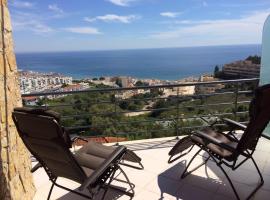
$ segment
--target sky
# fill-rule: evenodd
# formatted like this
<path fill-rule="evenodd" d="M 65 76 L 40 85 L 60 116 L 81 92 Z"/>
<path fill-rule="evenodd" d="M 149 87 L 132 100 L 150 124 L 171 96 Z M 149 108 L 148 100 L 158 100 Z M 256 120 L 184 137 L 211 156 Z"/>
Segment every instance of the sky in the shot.
<path fill-rule="evenodd" d="M 26 0 L 9 0 L 9 7 L 12 21 L 15 51 L 18 52 L 40 52 L 94 50 L 121 49 L 158 48 L 171 47 L 199 46 L 222 45 L 249 44 L 260 44 L 263 26 L 264 21 L 270 13 L 270 0 Z"/>

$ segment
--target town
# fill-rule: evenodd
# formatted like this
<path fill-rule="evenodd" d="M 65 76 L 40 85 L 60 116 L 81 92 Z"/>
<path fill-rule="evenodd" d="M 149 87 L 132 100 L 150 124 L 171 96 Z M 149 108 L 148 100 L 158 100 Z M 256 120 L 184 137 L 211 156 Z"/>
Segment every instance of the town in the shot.
<path fill-rule="evenodd" d="M 218 66 L 216 66 L 213 73 L 205 74 L 198 77 L 190 77 L 179 80 L 141 79 L 126 76 L 110 77 L 86 78 L 79 80 L 75 80 L 69 76 L 65 76 L 61 74 L 52 72 L 48 73 L 44 73 L 29 71 L 19 71 L 20 79 L 19 77 L 21 93 L 24 94 L 44 92 L 63 92 L 78 91 L 96 88 L 108 87 L 113 88 L 128 88 L 144 86 L 169 85 L 175 85 L 184 83 L 201 82 L 218 81 L 216 80 L 235 78 L 254 78 L 259 77 L 260 69 L 260 58 L 257 56 L 249 56 L 246 60 L 242 60 L 227 64 L 224 65 L 221 71 Z M 220 84 L 216 84 L 214 85 L 203 85 L 195 87 L 194 85 L 190 86 L 174 87 L 166 88 L 162 89 L 162 96 L 166 97 L 178 95 L 183 96 L 203 93 L 208 94 L 213 93 L 217 90 L 223 89 L 224 85 Z M 123 99 L 127 99 L 139 94 L 145 94 L 150 92 L 146 89 L 139 89 L 137 90 L 124 90 L 120 93 L 117 94 L 117 97 Z M 28 97 L 23 98 L 25 103 L 29 105 L 35 105 L 38 101 L 38 97 Z M 60 97 L 59 95 L 53 96 L 52 95 L 48 97 L 51 99 Z"/>

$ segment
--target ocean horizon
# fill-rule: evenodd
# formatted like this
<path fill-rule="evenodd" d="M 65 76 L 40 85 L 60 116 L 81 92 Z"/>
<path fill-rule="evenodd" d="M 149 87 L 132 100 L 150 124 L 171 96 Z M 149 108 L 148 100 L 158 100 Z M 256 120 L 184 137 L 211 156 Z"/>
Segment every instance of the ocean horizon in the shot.
<path fill-rule="evenodd" d="M 41 72 L 55 72 L 70 76 L 76 79 L 85 78 L 89 77 L 89 78 L 105 76 L 129 76 L 143 79 L 150 78 L 165 80 L 176 80 L 208 73 L 212 73 L 216 65 L 222 67 L 222 65 L 238 60 L 242 60 L 246 58 L 250 55 L 261 55 L 261 45 L 257 44 L 251 45 L 241 45 L 219 46 L 189 47 L 169 48 L 147 49 L 113 50 L 80 51 L 52 52 L 20 53 L 16 53 L 18 69 L 21 70 L 29 70 Z"/>

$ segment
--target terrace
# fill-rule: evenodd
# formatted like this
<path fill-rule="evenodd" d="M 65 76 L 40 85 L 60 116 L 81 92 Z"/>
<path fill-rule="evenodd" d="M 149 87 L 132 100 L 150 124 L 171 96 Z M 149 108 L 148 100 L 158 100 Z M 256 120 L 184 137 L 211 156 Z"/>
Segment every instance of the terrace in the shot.
<path fill-rule="evenodd" d="M 173 164 L 168 164 L 168 152 L 178 139 L 188 134 L 193 130 L 207 126 L 206 120 L 213 121 L 217 117 L 227 117 L 235 119 L 247 124 L 248 105 L 258 84 L 258 79 L 240 79 L 238 80 L 188 83 L 173 85 L 149 86 L 130 88 L 118 88 L 96 89 L 72 92 L 26 94 L 22 97 L 34 96 L 43 98 L 44 106 L 62 113 L 62 121 L 72 134 L 78 134 L 88 139 L 97 138 L 114 137 L 117 142 L 105 144 L 110 145 L 121 144 L 136 152 L 142 159 L 145 169 L 141 171 L 125 168 L 132 182 L 136 185 L 135 190 L 136 194 L 135 199 L 231 199 L 235 197 L 225 177 L 213 161 L 193 173 L 185 179 L 180 179 L 180 175 L 187 163 L 195 153 L 196 149 Z M 253 198 L 258 199 L 268 199 L 270 180 L 269 166 L 270 142 L 265 135 L 259 142 L 255 154 L 255 158 L 263 174 L 265 181 L 263 188 L 259 190 Z M 253 166 L 246 163 L 236 172 L 226 169 L 233 180 L 241 198 L 246 198 L 245 194 L 250 192 L 259 180 Z M 37 191 L 35 199 L 46 199 L 51 184 L 42 168 L 33 174 Z M 169 89 L 176 90 L 175 95 L 166 96 L 161 93 L 155 96 L 144 96 L 140 99 L 134 98 L 122 99 L 120 94 L 124 92 L 132 92 L 136 95 L 139 91 L 164 91 Z M 84 199 L 55 187 L 52 199 Z M 132 110 L 121 108 L 121 102 L 133 102 L 139 100 L 145 102 L 146 106 Z M 191 95 L 180 95 L 181 87 L 195 87 L 195 93 Z M 106 199 L 129 199 L 111 190 Z M 80 186 L 76 183 L 62 178 L 59 182 L 69 185 L 73 190 Z M 102 116 L 102 120 L 98 122 L 93 122 L 93 116 Z M 217 122 L 216 126 L 226 131 L 225 125 Z M 160 102 L 174 102 L 168 105 L 156 106 Z M 192 164 L 197 164 L 203 159 L 204 153 Z M 216 88 L 215 92 L 206 92 L 208 87 Z M 99 105 L 103 105 L 101 110 L 92 109 Z M 120 142 L 123 138 L 130 141 Z M 84 119 L 90 120 L 86 125 Z M 88 97 L 87 102 L 81 99 Z M 139 113 L 139 115 L 132 115 L 132 113 Z M 72 98 L 76 96 L 77 102 Z M 100 131 L 106 133 L 99 135 Z M 116 185 L 123 188 L 123 185 Z M 49 99 L 53 96 L 53 100 Z"/>
<path fill-rule="evenodd" d="M 207 200 L 211 199 L 216 200 L 228 200 L 235 199 L 233 192 L 225 177 L 215 163 L 209 162 L 206 167 L 202 167 L 184 179 L 181 179 L 180 176 L 184 169 L 187 162 L 190 160 L 196 149 L 184 157 L 174 164 L 168 164 L 168 153 L 172 146 L 176 142 L 175 138 L 162 138 L 160 139 L 152 139 L 140 141 L 135 141 L 122 143 L 128 147 L 137 151 L 135 152 L 142 158 L 145 169 L 141 171 L 125 168 L 131 181 L 136 185 L 135 190 L 135 195 L 134 200 L 157 200 L 161 199 L 168 200 L 192 200 L 196 199 Z M 263 186 L 252 199 L 261 200 L 268 200 L 270 193 L 270 163 L 269 159 L 270 153 L 270 141 L 264 138 L 261 138 L 254 156 L 259 166 L 262 171 L 265 182 Z M 236 171 L 231 171 L 227 169 L 234 182 L 236 188 L 239 192 L 241 199 L 245 199 L 247 194 L 251 192 L 256 185 L 259 179 L 255 170 L 251 162 L 248 162 Z M 51 184 L 44 170 L 40 169 L 34 173 L 34 180 L 37 190 L 34 200 L 41 200 L 46 199 L 50 188 Z M 84 200 L 85 198 L 80 197 L 59 188 L 55 187 L 51 199 L 68 200 L 76 199 L 77 200 Z M 109 191 L 106 200 L 118 199 L 123 200 L 130 199 L 128 197 L 113 191 Z M 63 178 L 58 182 L 70 186 L 72 190 L 78 188 L 79 184 Z M 192 166 L 195 166 L 202 162 L 202 157 L 198 157 L 195 161 Z M 117 186 L 126 188 L 125 186 L 116 184 Z M 98 195 L 97 200 L 102 199 Z M 136 150 L 144 148 L 144 150 Z"/>
<path fill-rule="evenodd" d="M 39 99 L 38 106 L 47 107 L 58 112 L 62 115 L 61 123 L 68 129 L 71 135 L 78 135 L 89 140 L 95 140 L 99 138 L 106 141 L 108 136 L 117 141 L 105 145 L 124 145 L 138 154 L 142 159 L 145 169 L 141 171 L 125 168 L 131 181 L 136 185 L 134 199 L 219 199 L 231 199 L 235 197 L 231 188 L 224 176 L 214 162 L 210 159 L 206 166 L 200 168 L 184 179 L 180 179 L 180 175 L 196 149 L 173 164 L 168 164 L 168 152 L 177 141 L 192 131 L 208 126 L 208 122 L 212 122 L 221 117 L 228 117 L 245 124 L 249 120 L 248 116 L 249 104 L 255 89 L 258 85 L 259 79 L 241 79 L 237 80 L 206 82 L 186 83 L 174 85 L 162 85 L 145 87 L 123 88 L 112 88 L 96 89 L 72 92 L 41 93 L 22 95 L 23 98 L 34 97 Z M 25 147 L 20 140 L 11 117 L 14 107 L 21 105 L 21 97 L 17 83 L 17 70 L 13 47 L 11 24 L 6 0 L 2 0 L 1 5 L 1 30 L 2 34 L 1 47 L 2 55 L 1 59 L 0 80 L 1 93 L 0 110 L 0 199 L 32 199 L 35 190 L 31 183 L 31 177 L 28 160 L 30 155 L 25 151 Z M 270 162 L 269 158 L 270 152 L 269 130 L 266 130 L 258 143 L 254 156 L 263 175 L 265 182 L 263 186 L 252 198 L 258 200 L 269 199 L 270 191 Z M 225 169 L 232 179 L 243 200 L 259 180 L 252 165 L 245 163 L 238 171 L 232 171 L 225 167 Z M 270 29 L 268 20 L 265 29 L 262 54 L 263 72 L 261 72 L 260 83 L 269 83 L 270 44 L 269 39 Z M 46 199 L 51 185 L 43 169 L 38 169 L 33 175 L 36 189 L 35 200 Z M 83 199 L 78 196 L 55 187 L 51 199 Z M 130 199 L 110 190 L 106 200 L 117 199 Z M 73 189 L 78 188 L 79 184 L 60 177 L 59 181 L 66 184 Z M 228 131 L 224 123 L 216 123 L 216 127 L 223 131 Z M 194 160 L 193 165 L 198 164 L 205 156 L 204 152 Z M 195 88 L 194 93 L 183 92 L 183 88 Z M 36 160 L 32 157 L 32 165 L 36 165 Z M 115 187 L 126 188 L 121 183 Z M 79 149 L 78 145 L 73 150 Z M 101 199 L 98 195 L 95 199 Z M 169 90 L 170 94 L 165 93 Z"/>

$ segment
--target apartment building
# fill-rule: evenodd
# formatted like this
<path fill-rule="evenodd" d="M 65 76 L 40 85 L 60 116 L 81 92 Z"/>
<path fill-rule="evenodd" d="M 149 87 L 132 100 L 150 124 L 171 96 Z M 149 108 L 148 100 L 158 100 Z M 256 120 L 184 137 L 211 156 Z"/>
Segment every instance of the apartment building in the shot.
<path fill-rule="evenodd" d="M 23 71 L 25 72 L 20 72 L 19 77 L 20 87 L 21 93 L 25 93 L 38 92 L 48 89 L 50 89 L 58 86 L 58 87 L 64 84 L 70 85 L 71 83 L 72 85 L 72 77 L 69 77 L 58 74 L 53 73 L 49 73 L 47 74 L 43 73 L 31 72 L 32 71 L 27 72 Z"/>
<path fill-rule="evenodd" d="M 237 61 L 229 64 L 225 64 L 223 67 L 223 71 L 224 75 L 231 76 L 233 76 L 243 78 L 256 78 L 260 76 L 260 66 L 259 64 L 255 64 L 248 60 L 243 60 L 245 61 Z"/>
<path fill-rule="evenodd" d="M 196 86 L 195 90 L 197 94 L 210 94 L 216 92 L 216 90 L 218 90 L 224 88 L 224 85 L 222 84 L 209 84 L 205 85 L 200 85 Z M 204 75 L 200 76 L 200 77 L 198 81 L 201 82 L 210 82 L 219 80 L 215 78 L 211 75 Z"/>

